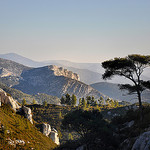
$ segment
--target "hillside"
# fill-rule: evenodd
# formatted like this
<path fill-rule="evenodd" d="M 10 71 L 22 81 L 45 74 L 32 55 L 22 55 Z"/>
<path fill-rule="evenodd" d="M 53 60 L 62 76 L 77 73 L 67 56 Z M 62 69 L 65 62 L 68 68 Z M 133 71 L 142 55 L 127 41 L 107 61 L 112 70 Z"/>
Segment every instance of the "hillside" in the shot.
<path fill-rule="evenodd" d="M 4 76 L 2 77 L 7 76 L 20 76 L 23 71 L 29 69 L 29 67 L 23 65 L 10 60 L 0 58 L 0 76 Z"/>
<path fill-rule="evenodd" d="M 80 77 L 80 81 L 81 81 L 87 84 L 91 84 L 93 83 L 100 82 L 102 81 L 101 76 L 101 74 L 96 71 L 100 69 L 99 67 L 101 67 L 100 64 L 86 64 L 74 63 L 67 61 L 50 61 L 40 62 L 34 61 L 32 60 L 17 54 L 13 53 L 10 53 L 6 54 L 0 54 L 0 58 L 11 60 L 24 65 L 26 66 L 33 67 L 40 67 L 48 65 L 56 65 L 60 67 L 63 67 L 73 72 L 77 73 Z M 96 67 L 93 66 L 97 65 L 96 66 Z M 94 68 L 96 69 L 93 69 Z"/>
<path fill-rule="evenodd" d="M 33 101 L 34 99 L 37 103 L 42 104 L 43 104 L 44 101 L 47 101 L 48 104 L 58 104 L 60 103 L 60 99 L 57 97 L 49 95 L 42 93 L 40 93 L 36 95 L 31 95 L 24 93 L 23 92 L 16 89 L 12 88 L 9 87 L 4 84 L 3 85 L 0 81 L 0 88 L 1 88 L 12 96 L 13 98 L 19 100 L 17 101 L 21 103 L 24 98 L 28 104 L 31 104 Z"/>
<path fill-rule="evenodd" d="M 102 92 L 103 94 L 107 95 L 112 98 L 115 99 L 119 100 L 126 101 L 133 103 L 136 103 L 137 102 L 136 95 L 128 95 L 126 91 L 121 91 L 119 88 L 118 84 L 111 83 L 105 82 L 100 82 L 98 83 L 93 84 L 89 85 L 91 86 L 95 89 Z M 145 90 L 142 95 L 142 100 L 146 102 L 150 102 L 149 96 L 150 98 L 150 92 L 149 90 Z"/>
<path fill-rule="evenodd" d="M 54 74 L 52 68 L 51 70 L 51 66 L 47 66 L 43 67 L 31 69 L 22 73 L 21 78 L 22 76 L 23 80 L 20 80 L 18 85 L 13 86 L 13 87 L 26 93 L 31 94 L 43 93 L 59 97 L 59 98 L 67 93 L 71 94 L 75 94 L 78 98 L 81 97 L 86 97 L 87 95 L 91 96 L 95 96 L 95 98 L 99 98 L 101 96 L 105 97 L 105 96 L 96 90 L 92 88 L 92 87 L 81 82 L 64 76 L 58 76 Z"/>
<path fill-rule="evenodd" d="M 13 112 L 9 106 L 3 104 L 3 105 L 0 109 L 0 149 L 6 150 L 10 150 L 17 149 L 17 150 L 22 149 L 26 150 L 33 149 L 53 150 L 56 146 L 53 141 L 49 138 L 45 136 L 40 132 L 37 129 L 37 128 L 32 125 L 27 119 L 20 115 Z"/>
<path fill-rule="evenodd" d="M 33 67 L 40 67 L 45 65 L 45 63 L 34 61 L 28 58 L 22 56 L 15 53 L 9 53 L 5 54 L 0 54 L 0 58 L 6 59 L 17 62 L 17 63 L 22 64 L 26 66 Z"/>

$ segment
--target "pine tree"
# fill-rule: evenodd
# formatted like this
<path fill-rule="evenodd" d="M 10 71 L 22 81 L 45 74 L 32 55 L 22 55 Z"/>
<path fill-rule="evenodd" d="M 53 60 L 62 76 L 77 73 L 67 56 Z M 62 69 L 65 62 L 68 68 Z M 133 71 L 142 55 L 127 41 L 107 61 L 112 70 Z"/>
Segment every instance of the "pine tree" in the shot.
<path fill-rule="evenodd" d="M 33 98 L 32 104 L 36 104 L 35 98 L 34 100 Z"/>
<path fill-rule="evenodd" d="M 24 97 L 22 103 L 23 106 L 26 105 L 26 101 Z"/>
<path fill-rule="evenodd" d="M 61 104 L 66 104 L 66 101 L 64 97 L 62 96 L 60 100 L 61 102 Z"/>
<path fill-rule="evenodd" d="M 66 99 L 66 103 L 67 105 L 71 105 L 71 98 L 69 94 L 68 93 L 65 95 Z"/>
<path fill-rule="evenodd" d="M 82 105 L 83 109 L 85 109 L 87 104 L 85 99 L 83 97 L 82 100 Z"/>
<path fill-rule="evenodd" d="M 47 106 L 47 102 L 45 100 L 43 103 L 44 108 L 45 107 Z"/>
<path fill-rule="evenodd" d="M 76 105 L 77 101 L 77 99 L 75 95 L 73 94 L 71 98 L 71 105 L 74 106 Z"/>

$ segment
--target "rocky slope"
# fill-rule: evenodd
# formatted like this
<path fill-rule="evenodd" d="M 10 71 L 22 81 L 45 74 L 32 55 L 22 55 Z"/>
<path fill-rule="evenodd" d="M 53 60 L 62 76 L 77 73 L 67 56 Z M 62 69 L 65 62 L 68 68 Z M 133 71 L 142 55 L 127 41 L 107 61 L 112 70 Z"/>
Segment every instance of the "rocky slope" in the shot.
<path fill-rule="evenodd" d="M 29 94 L 44 93 L 55 96 L 60 97 L 65 94 L 67 93 L 71 94 L 75 94 L 78 98 L 80 97 L 84 97 L 88 95 L 91 96 L 95 96 L 95 98 L 99 98 L 101 96 L 105 97 L 104 96 L 104 95 L 99 92 L 91 87 L 91 86 L 85 84 L 77 80 L 72 79 L 61 75 L 62 74 L 55 74 L 54 70 L 50 69 L 53 67 L 49 66 L 45 66 L 47 67 L 43 67 L 31 69 L 24 72 L 23 72 L 21 76 L 23 80 L 20 80 L 18 85 L 15 85 L 14 88 L 18 89 L 24 92 Z M 58 76 L 59 75 L 61 76 Z"/>
<path fill-rule="evenodd" d="M 27 67 L 23 65 L 22 65 L 10 60 L 0 58 L 0 76 L 4 76 L 2 77 L 7 76 L 20 76 L 24 69 L 25 70 L 29 69 L 29 67 Z"/>
<path fill-rule="evenodd" d="M 59 98 L 63 95 L 67 93 L 71 94 L 75 94 L 78 98 L 80 97 L 91 96 L 95 96 L 93 97 L 98 98 L 101 96 L 105 96 L 99 92 L 91 87 L 91 86 L 85 84 L 79 81 L 79 76 L 75 73 L 71 72 L 66 69 L 52 65 L 38 68 L 29 68 L 9 60 L 1 59 L 0 63 L 0 67 L 2 67 L 5 69 L 9 70 L 9 72 L 13 72 L 12 74 L 6 77 L 7 76 L 0 77 L 0 82 L 17 89 L 23 91 L 24 93 L 31 94 L 45 93 L 46 94 L 59 97 Z"/>
<path fill-rule="evenodd" d="M 17 99 L 18 102 L 22 103 L 22 100 L 25 99 L 27 103 L 27 104 L 31 104 L 35 99 L 36 103 L 41 104 L 43 104 L 44 100 L 45 101 L 49 104 L 55 104 L 59 105 L 60 103 L 60 99 L 58 97 L 49 95 L 43 93 L 39 93 L 35 95 L 30 95 L 22 92 L 22 91 L 12 88 L 9 87 L 4 84 L 3 85 L 0 81 L 0 88 L 7 92 L 8 93 L 15 99 Z"/>

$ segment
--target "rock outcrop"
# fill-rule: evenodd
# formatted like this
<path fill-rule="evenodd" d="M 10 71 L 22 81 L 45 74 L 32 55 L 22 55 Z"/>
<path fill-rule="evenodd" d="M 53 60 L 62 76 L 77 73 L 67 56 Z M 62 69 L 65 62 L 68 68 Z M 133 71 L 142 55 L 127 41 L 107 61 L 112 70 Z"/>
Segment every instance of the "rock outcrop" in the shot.
<path fill-rule="evenodd" d="M 32 115 L 31 109 L 25 106 L 23 106 L 22 109 L 26 118 L 33 124 Z"/>
<path fill-rule="evenodd" d="M 48 136 L 51 132 L 51 126 L 49 124 L 43 123 L 42 126 L 42 130 L 44 131 L 42 131 L 44 135 Z"/>
<path fill-rule="evenodd" d="M 50 137 L 53 141 L 55 143 L 58 145 L 60 145 L 58 134 L 57 130 L 56 130 L 53 128 L 50 134 Z"/>
<path fill-rule="evenodd" d="M 49 65 L 51 66 L 46 66 L 51 70 L 53 70 L 53 74 L 56 76 L 62 76 L 77 80 L 80 80 L 80 78 L 78 74 L 74 73 L 73 72 L 63 68 L 64 67 L 60 67 L 53 65 Z"/>
<path fill-rule="evenodd" d="M 11 107 L 15 112 L 21 108 L 22 107 L 18 105 L 17 101 L 12 98 L 11 96 L 7 95 L 7 94 L 4 90 L 0 89 L 0 100 L 1 102 L 0 103 L 4 103 L 10 105 Z"/>
<path fill-rule="evenodd" d="M 150 148 L 150 131 L 146 132 L 144 132 L 135 142 L 132 148 L 132 150 L 149 150 Z"/>
<path fill-rule="evenodd" d="M 83 83 L 79 81 L 62 75 L 60 76 L 55 75 L 53 70 L 51 69 L 54 67 L 50 66 L 45 66 L 47 67 L 43 67 L 31 69 L 23 72 L 21 76 L 22 80 L 20 80 L 18 85 L 13 86 L 13 88 L 15 88 L 24 92 L 24 93 L 31 94 L 43 93 L 59 97 L 60 98 L 66 94 L 68 93 L 72 95 L 73 94 L 75 94 L 77 97 L 78 98 L 89 96 L 94 96 L 97 100 L 100 96 L 104 97 L 106 97 L 105 96 L 90 86 Z"/>
<path fill-rule="evenodd" d="M 58 145 L 60 145 L 59 138 L 57 130 L 54 129 L 54 127 L 51 131 L 51 126 L 49 124 L 43 123 L 42 126 L 42 132 L 45 136 L 50 137 L 53 141 L 55 143 Z"/>

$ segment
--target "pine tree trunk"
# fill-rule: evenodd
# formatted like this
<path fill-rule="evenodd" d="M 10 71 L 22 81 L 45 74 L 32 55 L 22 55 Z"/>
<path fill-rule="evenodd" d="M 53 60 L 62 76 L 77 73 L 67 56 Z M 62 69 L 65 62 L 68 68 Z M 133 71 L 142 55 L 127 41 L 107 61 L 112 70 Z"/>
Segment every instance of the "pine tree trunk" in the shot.
<path fill-rule="evenodd" d="M 141 98 L 141 94 L 140 91 L 137 91 L 139 103 L 139 107 L 140 115 L 140 121 L 144 120 L 143 119 L 143 110 Z"/>

